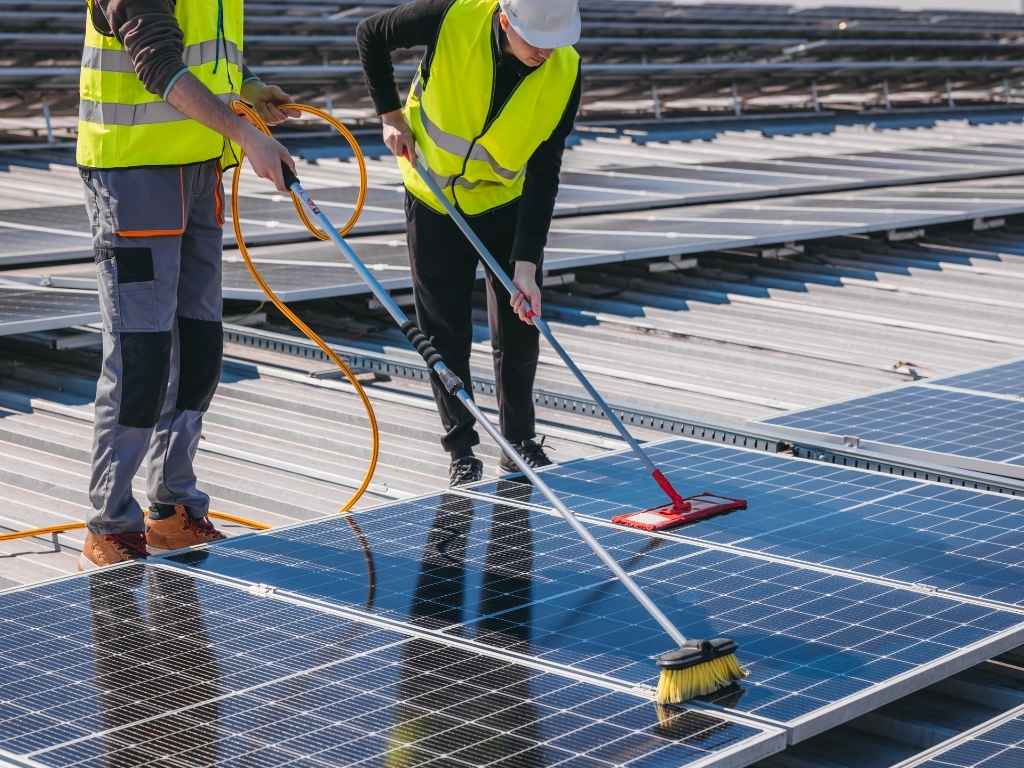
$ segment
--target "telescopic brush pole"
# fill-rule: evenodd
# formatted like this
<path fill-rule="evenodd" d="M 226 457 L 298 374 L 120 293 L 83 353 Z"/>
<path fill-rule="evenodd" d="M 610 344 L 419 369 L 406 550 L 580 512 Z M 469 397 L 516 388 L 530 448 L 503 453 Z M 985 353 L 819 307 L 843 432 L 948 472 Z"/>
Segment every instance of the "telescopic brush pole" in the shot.
<path fill-rule="evenodd" d="M 602 396 L 555 337 L 546 321 L 526 302 L 528 316 L 536 328 L 590 395 L 629 446 L 638 459 L 645 465 L 654 480 L 670 500 L 675 512 L 686 512 L 691 505 L 676 490 L 662 471 L 657 467 Z M 496 279 L 500 282 L 510 296 L 514 296 L 519 290 L 507 273 L 472 229 L 464 218 L 447 198 L 429 172 L 416 157 L 412 161 L 420 177 L 478 253 Z"/>
<path fill-rule="evenodd" d="M 686 645 L 686 639 L 643 590 L 604 548 L 534 470 L 524 460 L 486 416 L 468 393 L 461 379 L 447 367 L 441 356 L 426 336 L 393 299 L 303 188 L 294 172 L 284 164 L 283 171 L 286 185 L 302 202 L 370 288 L 375 297 L 399 326 L 410 342 L 437 376 L 448 393 L 458 399 L 474 418 L 499 446 L 504 453 L 544 496 L 563 519 L 572 527 L 599 558 L 677 645 Z"/>

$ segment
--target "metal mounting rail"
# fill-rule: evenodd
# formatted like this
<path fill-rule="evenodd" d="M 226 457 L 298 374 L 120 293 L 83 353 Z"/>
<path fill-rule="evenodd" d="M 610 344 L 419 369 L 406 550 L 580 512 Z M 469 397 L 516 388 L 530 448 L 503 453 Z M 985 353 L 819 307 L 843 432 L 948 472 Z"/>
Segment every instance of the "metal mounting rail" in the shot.
<path fill-rule="evenodd" d="M 680 436 L 689 437 L 777 453 L 787 447 L 785 441 L 758 433 L 751 429 L 706 423 L 691 419 L 644 411 L 611 404 L 612 408 L 625 424 Z M 322 351 L 305 339 L 279 333 L 229 324 L 224 324 L 225 341 L 255 348 L 313 360 L 327 360 Z M 394 377 L 425 382 L 429 380 L 429 369 L 424 365 L 393 360 L 385 356 L 354 348 L 331 344 L 332 349 L 358 372 L 372 372 Z M 603 411 L 592 399 L 540 389 L 535 389 L 533 398 L 536 406 L 604 419 Z M 492 397 L 496 392 L 495 382 L 487 377 L 473 376 L 473 392 Z"/>

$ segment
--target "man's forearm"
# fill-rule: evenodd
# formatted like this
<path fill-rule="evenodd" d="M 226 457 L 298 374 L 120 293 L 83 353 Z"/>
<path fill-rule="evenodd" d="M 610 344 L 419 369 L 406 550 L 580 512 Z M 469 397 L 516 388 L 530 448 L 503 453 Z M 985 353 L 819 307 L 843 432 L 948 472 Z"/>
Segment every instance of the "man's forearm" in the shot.
<path fill-rule="evenodd" d="M 187 117 L 194 120 L 239 144 L 243 144 L 247 132 L 255 129 L 234 113 L 217 97 L 191 73 L 186 72 L 176 81 L 166 97 L 166 101 Z"/>

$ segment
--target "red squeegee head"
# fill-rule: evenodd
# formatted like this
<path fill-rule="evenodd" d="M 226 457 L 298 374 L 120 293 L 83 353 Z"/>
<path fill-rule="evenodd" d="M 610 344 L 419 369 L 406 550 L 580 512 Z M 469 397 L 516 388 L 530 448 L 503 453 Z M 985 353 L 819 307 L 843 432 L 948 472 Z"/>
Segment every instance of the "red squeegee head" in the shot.
<path fill-rule="evenodd" d="M 662 531 L 735 510 L 746 509 L 747 504 L 745 500 L 721 496 L 709 492 L 705 492 L 695 496 L 684 498 L 678 493 L 660 470 L 655 470 L 652 476 L 673 502 L 670 505 L 616 516 L 611 519 L 614 523 L 649 531 Z"/>

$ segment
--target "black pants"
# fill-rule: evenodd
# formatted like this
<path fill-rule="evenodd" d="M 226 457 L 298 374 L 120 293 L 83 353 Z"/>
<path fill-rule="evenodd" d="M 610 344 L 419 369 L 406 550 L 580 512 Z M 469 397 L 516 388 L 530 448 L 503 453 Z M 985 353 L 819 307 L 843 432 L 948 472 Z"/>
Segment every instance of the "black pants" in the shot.
<path fill-rule="evenodd" d="M 479 258 L 472 246 L 449 217 L 437 213 L 407 193 L 406 198 L 407 237 L 414 288 L 417 319 L 421 328 L 442 355 L 447 365 L 465 382 L 467 390 L 471 392 L 470 355 L 473 338 L 472 307 Z M 486 284 L 488 313 L 501 428 L 505 438 L 517 442 L 536 436 L 533 390 L 539 352 L 539 334 L 533 326 L 522 322 L 511 309 L 507 292 L 488 272 Z M 432 376 L 432 387 L 444 430 L 441 444 L 453 455 L 463 454 L 479 442 L 472 417 L 458 401 L 447 393 L 436 378 Z M 470 219 L 471 226 L 498 261 L 512 275 L 510 257 L 517 225 L 517 207 L 512 205 Z M 538 264 L 537 281 L 542 280 L 542 266 Z"/>

